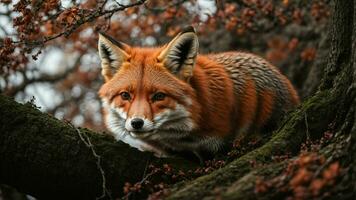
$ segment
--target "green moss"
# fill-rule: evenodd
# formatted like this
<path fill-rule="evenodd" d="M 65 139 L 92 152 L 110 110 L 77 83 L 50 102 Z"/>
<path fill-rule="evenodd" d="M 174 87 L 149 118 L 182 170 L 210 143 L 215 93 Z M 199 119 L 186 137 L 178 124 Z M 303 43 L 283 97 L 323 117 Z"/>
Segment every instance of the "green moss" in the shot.
<path fill-rule="evenodd" d="M 40 111 L 30 103 L 24 105 L 17 103 L 10 98 L 0 95 L 0 159 L 0 180 L 4 183 L 17 187 L 26 193 L 41 198 L 63 198 L 92 199 L 102 194 L 102 175 L 97 164 L 98 158 L 94 156 L 92 150 L 80 138 L 79 134 L 90 141 L 96 154 L 100 156 L 100 167 L 104 170 L 106 187 L 113 197 L 123 196 L 123 187 L 126 182 L 135 183 L 143 178 L 148 161 L 161 163 L 166 161 L 161 159 L 154 158 L 151 153 L 143 153 L 121 142 L 117 142 L 110 136 L 96 133 L 87 129 L 80 128 L 75 130 L 72 125 L 60 121 Z M 165 160 L 175 167 L 186 166 L 193 166 L 190 162 L 180 159 Z"/>
<path fill-rule="evenodd" d="M 215 171 L 210 174 L 186 183 L 177 185 L 171 189 L 171 195 L 166 198 L 169 199 L 201 199 L 207 196 L 215 196 L 214 191 L 219 188 L 223 190 L 230 186 L 234 182 L 239 179 L 252 170 L 254 170 L 254 165 L 266 164 L 271 163 L 271 159 L 273 155 L 284 155 L 288 153 L 296 154 L 299 150 L 301 143 L 307 138 L 307 133 L 314 138 L 319 138 L 322 134 L 329 123 L 333 121 L 335 117 L 335 111 L 338 106 L 338 104 L 334 96 L 330 94 L 330 91 L 326 90 L 318 93 L 301 104 L 295 111 L 290 113 L 288 117 L 284 121 L 279 129 L 274 133 L 272 138 L 264 145 L 252 151 L 233 161 L 224 167 Z"/>

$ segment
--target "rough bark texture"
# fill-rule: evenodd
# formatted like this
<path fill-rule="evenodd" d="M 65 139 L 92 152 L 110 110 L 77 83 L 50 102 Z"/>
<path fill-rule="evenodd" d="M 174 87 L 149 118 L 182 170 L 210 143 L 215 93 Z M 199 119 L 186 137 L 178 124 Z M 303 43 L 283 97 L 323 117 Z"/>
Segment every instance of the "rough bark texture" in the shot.
<path fill-rule="evenodd" d="M 191 181 L 184 182 L 174 185 L 170 190 L 167 199 L 214 199 L 218 198 L 229 199 L 267 199 L 280 197 L 277 191 L 259 194 L 254 192 L 256 176 L 272 177 L 282 171 L 286 161 L 278 163 L 272 161 L 271 156 L 284 154 L 289 151 L 294 155 L 299 151 L 300 145 L 308 136 L 319 139 L 330 123 L 335 123 L 335 129 L 337 133 L 331 144 L 320 151 L 332 160 L 339 160 L 342 166 L 347 172 L 340 182 L 335 187 L 338 192 L 336 197 L 340 199 L 351 199 L 355 197 L 356 185 L 355 165 L 356 151 L 355 143 L 356 139 L 356 79 L 356 5 L 355 0 L 335 1 L 333 16 L 330 26 L 329 54 L 322 82 L 317 93 L 303 103 L 297 110 L 290 114 L 268 142 L 261 147 L 250 152 L 238 158 L 220 169 Z M 23 106 L 1 95 L 0 100 L 0 182 L 14 186 L 24 192 L 43 198 L 63 197 L 70 198 L 94 198 L 102 195 L 102 174 L 97 164 L 98 158 L 93 154 L 92 147 L 100 157 L 100 165 L 105 174 L 106 188 L 113 197 L 122 195 L 122 187 L 125 182 L 136 182 L 142 178 L 149 159 L 159 162 L 159 159 L 152 158 L 150 154 L 139 152 L 121 143 L 116 143 L 107 136 L 99 135 L 85 129 L 76 129 L 45 114 L 41 113 L 28 104 Z M 173 167 L 180 168 L 192 168 L 192 163 L 176 159 L 172 159 Z M 257 167 L 251 167 L 251 161 L 258 164 L 264 164 Z M 93 146 L 88 148 L 88 137 Z"/>
<path fill-rule="evenodd" d="M 160 160 L 152 157 L 151 153 L 143 153 L 120 142 L 116 142 L 108 136 L 96 133 L 86 129 L 76 129 L 71 126 L 37 110 L 30 104 L 22 105 L 5 96 L 0 96 L 0 182 L 16 187 L 21 191 L 39 198 L 60 199 L 76 198 L 85 199 L 92 199 L 103 195 L 103 178 L 101 169 L 105 174 L 105 196 L 122 196 L 122 189 L 125 182 L 136 182 L 143 178 L 148 161 L 155 162 L 160 162 Z M 175 165 L 184 164 L 191 167 L 192 163 L 179 159 L 174 159 Z M 92 150 L 100 156 L 100 160 L 94 155 Z M 171 160 L 163 160 L 169 163 Z M 98 165 L 99 161 L 102 170 Z M 90 143 L 94 146 L 89 147 Z"/>

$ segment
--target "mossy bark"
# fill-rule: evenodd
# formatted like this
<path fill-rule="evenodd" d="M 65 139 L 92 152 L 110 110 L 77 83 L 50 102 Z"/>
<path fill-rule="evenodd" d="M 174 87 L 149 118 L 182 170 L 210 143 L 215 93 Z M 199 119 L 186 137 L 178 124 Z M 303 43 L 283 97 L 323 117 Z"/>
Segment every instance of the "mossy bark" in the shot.
<path fill-rule="evenodd" d="M 74 198 L 87 199 L 92 199 L 103 195 L 103 178 L 100 167 L 105 175 L 105 195 L 115 197 L 123 195 L 123 187 L 125 182 L 133 183 L 142 179 L 148 162 L 161 162 L 160 159 L 155 158 L 149 153 L 141 152 L 121 142 L 115 142 L 109 135 L 98 134 L 86 129 L 77 129 L 46 114 L 40 112 L 29 103 L 25 105 L 20 104 L 5 96 L 0 96 L 0 182 L 16 187 L 21 191 L 39 198 L 62 199 Z M 173 159 L 173 166 L 191 166 L 192 163 L 179 159 Z M 100 158 L 100 163 L 94 154 L 93 149 Z M 163 162 L 171 162 L 171 160 L 164 160 Z M 91 148 L 87 145 L 93 144 Z"/>
<path fill-rule="evenodd" d="M 226 166 L 207 175 L 187 183 L 178 185 L 171 190 L 171 195 L 166 199 L 202 199 L 208 197 L 218 196 L 229 188 L 235 182 L 253 170 L 257 170 L 252 165 L 264 165 L 272 162 L 272 156 L 281 155 L 288 153 L 294 154 L 298 152 L 301 144 L 304 142 L 308 135 L 315 138 L 319 138 L 326 129 L 328 124 L 334 120 L 335 116 L 335 109 L 330 109 L 329 105 L 336 105 L 335 99 L 330 96 L 328 92 L 320 92 L 305 102 L 304 102 L 302 106 L 291 114 L 280 129 L 276 131 L 271 140 L 261 147 L 233 161 Z M 245 188 L 245 185 L 235 186 L 238 187 Z M 240 183 L 247 184 L 246 180 Z M 249 183 L 250 184 L 256 183 L 254 181 Z M 271 170 L 267 168 L 266 170 Z"/>

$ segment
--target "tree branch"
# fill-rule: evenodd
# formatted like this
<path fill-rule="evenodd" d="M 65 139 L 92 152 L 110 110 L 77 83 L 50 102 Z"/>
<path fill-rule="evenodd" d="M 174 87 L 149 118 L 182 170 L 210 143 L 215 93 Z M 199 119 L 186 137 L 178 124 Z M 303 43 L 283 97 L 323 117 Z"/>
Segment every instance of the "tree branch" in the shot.
<path fill-rule="evenodd" d="M 1 159 L 0 166 L 0 179 L 1 183 L 13 186 L 25 193 L 44 199 L 92 199 L 105 196 L 105 198 L 123 196 L 123 187 L 126 181 L 133 183 L 142 179 L 147 163 L 160 163 L 167 162 L 174 166 L 195 166 L 194 164 L 182 159 L 160 159 L 153 157 L 151 153 L 141 152 L 123 143 L 114 141 L 111 137 L 84 129 L 77 129 L 35 109 L 33 105 L 28 103 L 24 105 L 17 103 L 8 97 L 0 95 L 0 155 Z"/>
<path fill-rule="evenodd" d="M 53 40 L 62 36 L 68 36 L 74 32 L 76 30 L 82 25 L 86 23 L 91 22 L 98 18 L 102 16 L 108 15 L 112 15 L 117 12 L 125 10 L 125 9 L 137 6 L 144 4 L 147 0 L 139 0 L 135 2 L 125 5 L 121 5 L 120 7 L 114 8 L 108 10 L 104 10 L 104 7 L 106 3 L 106 1 L 98 8 L 93 12 L 92 11 L 89 15 L 83 16 L 72 25 L 71 26 L 66 28 L 65 30 L 54 35 L 42 38 L 43 39 L 28 41 L 13 41 L 14 44 L 19 44 L 23 43 L 30 47 L 34 47 L 43 45 L 49 41 Z"/>
<path fill-rule="evenodd" d="M 72 67 L 71 67 L 63 73 L 53 75 L 43 74 L 36 78 L 28 79 L 25 72 L 22 73 L 24 77 L 24 81 L 20 84 L 16 86 L 11 87 L 7 89 L 5 89 L 4 93 L 9 96 L 15 96 L 18 92 L 22 91 L 29 85 L 35 83 L 49 82 L 52 83 L 62 80 L 66 78 L 75 71 L 79 68 L 82 56 L 79 56 L 76 60 Z"/>

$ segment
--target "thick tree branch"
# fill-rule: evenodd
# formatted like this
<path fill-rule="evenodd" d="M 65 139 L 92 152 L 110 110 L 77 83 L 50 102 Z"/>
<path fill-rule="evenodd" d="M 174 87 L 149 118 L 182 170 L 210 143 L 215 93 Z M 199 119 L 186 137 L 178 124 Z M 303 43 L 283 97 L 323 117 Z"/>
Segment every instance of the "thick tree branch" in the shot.
<path fill-rule="evenodd" d="M 92 199 L 105 196 L 105 198 L 122 196 L 124 183 L 129 182 L 133 183 L 139 181 L 143 176 L 147 162 L 167 162 L 173 165 L 194 166 L 190 162 L 179 159 L 163 160 L 155 158 L 149 153 L 141 152 L 120 142 L 116 142 L 109 136 L 96 133 L 86 129 L 78 129 L 71 126 L 37 110 L 30 104 L 22 105 L 5 96 L 0 96 L 0 178 L 0 182 L 13 186 L 25 193 L 44 199 L 67 199 L 71 198 L 82 199 Z"/>

